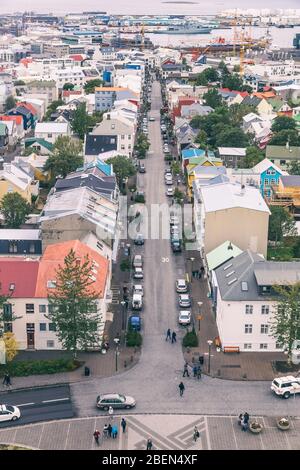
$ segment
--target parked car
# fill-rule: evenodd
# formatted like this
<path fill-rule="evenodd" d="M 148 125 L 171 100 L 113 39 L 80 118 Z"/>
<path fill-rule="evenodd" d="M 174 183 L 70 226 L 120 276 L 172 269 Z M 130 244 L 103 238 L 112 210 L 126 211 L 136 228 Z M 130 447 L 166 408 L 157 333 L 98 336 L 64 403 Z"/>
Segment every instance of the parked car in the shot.
<path fill-rule="evenodd" d="M 145 163 L 144 165 L 144 163 L 140 163 L 139 166 L 138 170 L 140 174 L 141 173 L 146 173 Z"/>
<path fill-rule="evenodd" d="M 167 188 L 166 192 L 166 196 L 170 197 L 174 196 L 174 188 L 172 187 L 168 187 L 170 188 Z"/>
<path fill-rule="evenodd" d="M 280 396 L 286 399 L 295 394 L 300 393 L 300 377 L 288 376 L 284 376 L 286 377 L 282 377 L 276 378 L 274 379 L 271 385 L 271 389 L 275 394 Z"/>
<path fill-rule="evenodd" d="M 135 293 L 133 294 L 132 303 L 132 309 L 135 310 L 141 310 L 143 306 L 143 298 L 141 294 Z"/>
<path fill-rule="evenodd" d="M 96 405 L 97 407 L 106 411 L 108 410 L 110 406 L 113 408 L 122 408 L 129 409 L 133 408 L 136 404 L 136 400 L 132 397 L 114 393 L 110 393 L 112 394 L 107 394 L 99 395 L 96 400 Z"/>
<path fill-rule="evenodd" d="M 143 279 L 144 275 L 143 277 L 143 269 L 139 267 L 138 267 L 136 268 L 135 268 L 133 276 L 134 279 Z"/>
<path fill-rule="evenodd" d="M 144 245 L 144 236 L 140 233 L 139 232 L 136 236 L 136 238 L 134 240 L 134 244 L 137 245 Z"/>
<path fill-rule="evenodd" d="M 179 233 L 176 233 L 172 235 L 171 240 L 171 247 L 173 252 L 181 252 L 182 250 L 182 242 L 179 236 Z"/>
<path fill-rule="evenodd" d="M 164 173 L 165 175 L 170 174 L 172 177 L 172 172 L 170 168 L 168 166 L 166 169 L 165 167 Z"/>
<path fill-rule="evenodd" d="M 128 328 L 136 331 L 140 331 L 141 329 L 141 318 L 139 315 L 135 314 L 136 315 L 131 315 L 128 320 Z"/>
<path fill-rule="evenodd" d="M 137 284 L 133 285 L 133 295 L 136 294 L 140 294 L 142 297 L 144 294 L 144 289 L 142 285 L 140 284 Z"/>
<path fill-rule="evenodd" d="M 142 268 L 143 264 L 143 260 L 142 255 L 135 255 L 133 261 L 133 266 L 134 268 L 138 267 Z"/>
<path fill-rule="evenodd" d="M 171 215 L 170 218 L 170 226 L 174 225 L 178 225 L 179 224 L 179 220 L 177 216 Z"/>
<path fill-rule="evenodd" d="M 173 183 L 173 179 L 171 175 L 167 174 L 166 176 L 165 174 L 165 184 L 168 185 L 172 185 Z"/>
<path fill-rule="evenodd" d="M 154 117 L 151 117 L 150 116 L 149 121 L 154 122 L 155 120 L 155 118 Z"/>
<path fill-rule="evenodd" d="M 0 405 L 0 422 L 9 421 L 13 421 L 17 420 L 21 417 L 21 413 L 19 408 L 15 406 L 3 404 L 4 405 Z"/>
<path fill-rule="evenodd" d="M 185 308 L 191 307 L 191 300 L 189 294 L 180 294 L 179 297 L 179 306 Z"/>
<path fill-rule="evenodd" d="M 176 292 L 179 293 L 187 293 L 188 291 L 188 287 L 187 283 L 185 279 L 177 279 L 176 282 Z"/>
<path fill-rule="evenodd" d="M 191 311 L 187 310 L 181 310 L 179 313 L 178 320 L 179 324 L 184 325 L 189 325 L 191 322 Z"/>

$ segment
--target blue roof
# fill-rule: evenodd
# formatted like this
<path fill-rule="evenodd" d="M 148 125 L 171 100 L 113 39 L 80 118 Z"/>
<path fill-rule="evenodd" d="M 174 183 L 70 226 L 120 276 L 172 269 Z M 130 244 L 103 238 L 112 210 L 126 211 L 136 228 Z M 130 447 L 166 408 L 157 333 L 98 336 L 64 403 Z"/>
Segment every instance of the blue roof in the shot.
<path fill-rule="evenodd" d="M 196 149 L 192 148 L 194 149 L 184 149 L 182 152 L 182 157 L 183 159 L 195 157 L 200 157 L 205 155 L 205 150 L 201 149 Z"/>

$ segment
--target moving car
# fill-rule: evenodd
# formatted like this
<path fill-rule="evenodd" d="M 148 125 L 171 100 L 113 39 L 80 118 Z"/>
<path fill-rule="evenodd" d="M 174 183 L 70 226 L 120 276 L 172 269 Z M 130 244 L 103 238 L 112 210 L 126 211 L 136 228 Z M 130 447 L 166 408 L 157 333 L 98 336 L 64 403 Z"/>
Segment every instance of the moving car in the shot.
<path fill-rule="evenodd" d="M 14 421 L 20 418 L 21 416 L 20 410 L 18 407 L 10 405 L 8 405 L 2 404 L 4 405 L 0 405 L 0 422 L 9 421 Z"/>
<path fill-rule="evenodd" d="M 133 276 L 134 279 L 143 279 L 144 275 L 143 277 L 143 269 L 140 267 L 136 267 L 138 268 L 135 268 Z"/>
<path fill-rule="evenodd" d="M 185 279 L 177 279 L 176 282 L 176 292 L 179 293 L 187 293 L 188 291 L 188 287 L 187 283 Z"/>
<path fill-rule="evenodd" d="M 132 309 L 135 310 L 141 310 L 143 306 L 143 298 L 141 294 L 135 293 L 133 294 L 132 303 Z"/>
<path fill-rule="evenodd" d="M 182 307 L 186 308 L 191 307 L 191 300 L 189 294 L 180 294 L 179 297 L 179 306 Z"/>
<path fill-rule="evenodd" d="M 154 117 L 151 117 L 150 116 L 149 121 L 154 122 L 155 120 L 155 118 Z"/>
<path fill-rule="evenodd" d="M 179 313 L 179 315 L 178 320 L 179 324 L 184 325 L 189 325 L 191 322 L 191 311 L 187 310 L 181 310 Z"/>
<path fill-rule="evenodd" d="M 133 267 L 138 267 L 142 268 L 143 264 L 143 262 L 142 255 L 135 255 L 133 261 Z"/>
<path fill-rule="evenodd" d="M 292 395 L 294 395 L 298 393 L 300 393 L 300 377 L 288 376 L 284 376 L 286 377 L 275 378 L 272 383 L 271 385 L 271 389 L 275 394 L 287 399 Z"/>
<path fill-rule="evenodd" d="M 166 192 L 166 196 L 170 197 L 174 196 L 174 188 L 172 187 L 168 187 L 170 188 L 167 188 Z"/>
<path fill-rule="evenodd" d="M 133 295 L 136 294 L 140 294 L 142 297 L 144 294 L 144 290 L 142 285 L 140 284 L 135 284 L 137 285 L 133 285 Z"/>
<path fill-rule="evenodd" d="M 140 233 L 139 232 L 136 236 L 136 238 L 134 240 L 134 244 L 137 245 L 144 245 L 144 236 Z"/>
<path fill-rule="evenodd" d="M 128 329 L 131 329 L 136 331 L 140 331 L 141 329 L 141 317 L 137 314 L 130 316 L 128 322 Z"/>
<path fill-rule="evenodd" d="M 97 407 L 106 411 L 108 410 L 110 406 L 113 408 L 123 408 L 128 409 L 133 408 L 136 404 L 136 400 L 132 397 L 114 393 L 115 394 L 111 393 L 112 394 L 107 394 L 99 395 L 96 400 L 96 405 Z"/>

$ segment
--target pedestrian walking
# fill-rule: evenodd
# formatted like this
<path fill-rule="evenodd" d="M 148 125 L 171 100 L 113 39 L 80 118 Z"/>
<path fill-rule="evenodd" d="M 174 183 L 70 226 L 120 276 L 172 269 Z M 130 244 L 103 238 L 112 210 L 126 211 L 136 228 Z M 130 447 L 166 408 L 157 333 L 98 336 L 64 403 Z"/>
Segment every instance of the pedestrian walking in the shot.
<path fill-rule="evenodd" d="M 199 437 L 200 437 L 200 434 L 196 425 L 194 428 L 193 438 L 195 442 L 196 442 Z"/>
<path fill-rule="evenodd" d="M 114 411 L 112 407 L 110 405 L 109 407 L 108 414 L 109 414 L 111 421 L 113 419 L 113 415 Z"/>
<path fill-rule="evenodd" d="M 198 368 L 195 364 L 193 367 L 193 377 L 197 377 Z"/>
<path fill-rule="evenodd" d="M 103 438 L 108 438 L 108 426 L 106 423 L 103 428 Z"/>
<path fill-rule="evenodd" d="M 168 328 L 166 338 L 166 342 L 169 338 L 171 341 L 171 332 L 170 328 Z"/>
<path fill-rule="evenodd" d="M 96 444 L 99 445 L 100 432 L 96 429 L 93 434 Z"/>
<path fill-rule="evenodd" d="M 187 375 L 189 378 L 188 364 L 186 361 L 184 365 L 183 377 L 185 377 Z"/>
<path fill-rule="evenodd" d="M 183 395 L 185 389 L 185 387 L 183 383 L 183 382 L 180 382 L 179 387 L 178 385 L 180 392 L 180 396 L 184 396 Z"/>
<path fill-rule="evenodd" d="M 241 425 L 242 431 L 247 431 L 248 429 L 250 416 L 248 416 L 250 415 L 246 412 L 242 415 L 243 417 L 241 421 Z"/>
<path fill-rule="evenodd" d="M 3 384 L 7 386 L 11 386 L 11 381 L 10 377 L 8 373 L 5 373 L 3 381 Z"/>
<path fill-rule="evenodd" d="M 123 433 L 125 433 L 127 424 L 126 420 L 123 418 L 122 418 L 121 422 L 121 426 L 123 430 Z"/>
<path fill-rule="evenodd" d="M 112 435 L 112 427 L 110 423 L 109 424 L 107 428 L 108 437 L 111 437 Z"/>
<path fill-rule="evenodd" d="M 201 379 L 201 368 L 199 365 L 197 368 L 197 379 Z"/>
<path fill-rule="evenodd" d="M 112 437 L 113 439 L 117 438 L 118 433 L 118 429 L 116 425 L 112 426 Z"/>
<path fill-rule="evenodd" d="M 176 333 L 174 330 L 172 333 L 172 343 L 176 342 Z"/>
<path fill-rule="evenodd" d="M 146 451 L 147 450 L 151 450 L 153 446 L 152 440 L 149 438 L 147 441 Z"/>

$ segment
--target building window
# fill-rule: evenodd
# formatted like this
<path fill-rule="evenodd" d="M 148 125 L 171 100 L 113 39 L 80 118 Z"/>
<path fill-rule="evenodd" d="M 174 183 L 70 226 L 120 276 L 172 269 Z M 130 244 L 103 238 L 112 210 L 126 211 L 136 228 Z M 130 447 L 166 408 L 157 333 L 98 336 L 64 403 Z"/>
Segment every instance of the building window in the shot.
<path fill-rule="evenodd" d="M 269 314 L 269 306 L 267 305 L 262 305 L 261 310 L 261 314 Z"/>
<path fill-rule="evenodd" d="M 54 311 L 54 307 L 56 307 L 52 304 L 49 304 L 48 307 L 48 313 L 53 313 Z"/>
<path fill-rule="evenodd" d="M 55 323 L 49 323 L 49 331 L 54 331 L 55 332 L 56 331 L 56 327 Z"/>
<path fill-rule="evenodd" d="M 128 135 L 128 140 L 131 140 L 131 135 Z"/>
<path fill-rule="evenodd" d="M 280 160 L 280 165 L 285 165 L 286 164 L 286 160 Z"/>
<path fill-rule="evenodd" d="M 121 135 L 121 140 L 124 140 L 125 139 L 125 135 Z"/>
<path fill-rule="evenodd" d="M 268 334 L 268 328 L 269 328 L 268 324 L 261 324 L 261 334 Z"/>
<path fill-rule="evenodd" d="M 34 312 L 34 304 L 26 304 L 26 314 L 33 314 Z"/>
<path fill-rule="evenodd" d="M 264 186 L 268 186 L 269 184 L 269 179 L 267 178 L 265 178 L 264 182 Z"/>
<path fill-rule="evenodd" d="M 35 245 L 32 241 L 32 243 L 30 243 L 29 250 L 30 253 L 33 254 L 35 253 Z"/>
<path fill-rule="evenodd" d="M 125 150 L 125 145 L 121 145 L 121 150 Z"/>
<path fill-rule="evenodd" d="M 40 331 L 46 331 L 46 323 L 40 323 L 39 326 Z"/>
<path fill-rule="evenodd" d="M 7 303 L 3 305 L 3 320 L 8 322 L 12 320 L 12 305 L 8 303 Z"/>
<path fill-rule="evenodd" d="M 268 344 L 266 343 L 261 343 L 260 345 L 260 349 L 266 349 L 264 350 L 268 349 Z"/>
<path fill-rule="evenodd" d="M 54 341 L 52 340 L 47 340 L 47 348 L 54 348 Z"/>
<path fill-rule="evenodd" d="M 253 325 L 251 324 L 245 324 L 245 333 L 247 334 L 251 334 L 252 332 Z"/>
<path fill-rule="evenodd" d="M 245 313 L 248 314 L 253 314 L 253 305 L 246 305 L 245 308 Z"/>
<path fill-rule="evenodd" d="M 15 242 L 9 242 L 9 253 L 17 253 L 18 251 L 17 243 Z"/>
<path fill-rule="evenodd" d="M 48 133 L 47 136 L 48 138 L 52 138 L 52 133 Z"/>
<path fill-rule="evenodd" d="M 12 333 L 13 331 L 13 329 L 12 322 L 5 322 L 4 325 L 4 333 Z"/>
<path fill-rule="evenodd" d="M 244 349 L 249 349 L 247 350 L 252 349 L 252 343 L 245 343 L 244 345 Z"/>
<path fill-rule="evenodd" d="M 282 345 L 277 342 L 276 343 L 275 345 L 276 349 L 282 349 Z"/>
<path fill-rule="evenodd" d="M 39 305 L 39 313 L 46 313 L 46 305 Z"/>

